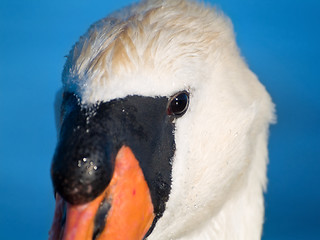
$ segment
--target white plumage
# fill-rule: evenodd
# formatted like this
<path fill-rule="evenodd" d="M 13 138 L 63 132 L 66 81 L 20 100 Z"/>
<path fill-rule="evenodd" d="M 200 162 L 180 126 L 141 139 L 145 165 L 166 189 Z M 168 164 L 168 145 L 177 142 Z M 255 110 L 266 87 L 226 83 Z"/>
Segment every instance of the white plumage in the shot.
<path fill-rule="evenodd" d="M 187 113 L 181 118 L 177 119 L 175 132 L 176 150 L 173 161 L 172 188 L 164 215 L 160 218 L 148 239 L 153 240 L 232 239 L 255 240 L 261 237 L 264 212 L 263 193 L 266 183 L 267 143 L 268 127 L 273 118 L 273 105 L 267 92 L 244 62 L 236 45 L 230 21 L 220 12 L 213 8 L 192 1 L 176 0 L 172 1 L 148 0 L 121 10 L 94 24 L 90 29 L 79 41 L 71 52 L 64 70 L 63 79 L 65 90 L 75 91 L 81 96 L 83 103 L 94 103 L 132 95 L 153 96 L 170 96 L 178 91 L 187 89 L 190 93 L 190 105 Z"/>

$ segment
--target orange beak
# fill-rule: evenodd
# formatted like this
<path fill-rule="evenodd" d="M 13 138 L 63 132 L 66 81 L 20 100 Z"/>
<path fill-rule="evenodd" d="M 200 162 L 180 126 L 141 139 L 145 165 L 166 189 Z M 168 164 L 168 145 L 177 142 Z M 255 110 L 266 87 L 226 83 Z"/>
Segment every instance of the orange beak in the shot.
<path fill-rule="evenodd" d="M 72 205 L 65 202 L 57 193 L 56 202 L 55 214 L 49 238 L 51 240 L 113 240 L 142 240 L 151 226 L 155 216 L 153 206 L 149 189 L 138 161 L 129 147 L 122 146 L 116 157 L 113 175 L 109 185 L 97 198 L 90 202 L 82 205 Z"/>

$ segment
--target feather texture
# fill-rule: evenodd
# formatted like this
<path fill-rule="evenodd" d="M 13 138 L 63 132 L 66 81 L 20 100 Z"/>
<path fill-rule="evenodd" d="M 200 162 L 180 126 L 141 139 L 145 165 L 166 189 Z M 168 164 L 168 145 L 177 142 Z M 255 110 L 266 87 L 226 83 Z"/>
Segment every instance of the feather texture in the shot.
<path fill-rule="evenodd" d="M 175 137 L 177 149 L 173 160 L 172 189 L 164 214 L 149 237 L 148 240 L 179 239 L 183 240 L 204 239 L 217 239 L 221 240 L 234 239 L 253 240 L 260 239 L 264 214 L 263 191 L 266 186 L 267 143 L 269 123 L 273 121 L 273 104 L 267 92 L 242 59 L 238 50 L 230 20 L 215 8 L 191 1 L 179 0 L 147 0 L 123 9 L 92 25 L 88 32 L 77 42 L 71 51 L 64 69 L 63 80 L 65 90 L 76 91 L 84 103 L 94 103 L 132 95 L 159 96 L 170 96 L 178 91 L 186 89 L 190 91 L 190 107 L 185 116 L 176 122 Z"/>

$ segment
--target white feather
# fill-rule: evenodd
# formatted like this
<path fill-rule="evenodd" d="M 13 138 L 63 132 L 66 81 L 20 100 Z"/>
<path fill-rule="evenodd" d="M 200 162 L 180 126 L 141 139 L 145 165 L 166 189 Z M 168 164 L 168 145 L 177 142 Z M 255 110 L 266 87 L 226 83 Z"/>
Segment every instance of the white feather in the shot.
<path fill-rule="evenodd" d="M 175 139 L 177 148 L 173 161 L 172 189 L 165 211 L 148 240 L 178 239 L 188 240 L 197 239 L 240 239 L 247 240 L 260 239 L 264 215 L 263 190 L 266 185 L 267 143 L 268 127 L 273 118 L 273 104 L 265 89 L 249 69 L 240 56 L 229 19 L 215 9 L 190 1 L 179 0 L 173 1 L 150 0 L 142 2 L 115 13 L 109 17 L 94 24 L 75 46 L 71 52 L 66 64 L 63 77 L 64 89 L 77 91 L 84 103 L 92 103 L 124 97 L 128 95 L 169 96 L 180 90 L 188 89 L 191 93 L 189 110 L 184 116 L 176 121 Z"/>

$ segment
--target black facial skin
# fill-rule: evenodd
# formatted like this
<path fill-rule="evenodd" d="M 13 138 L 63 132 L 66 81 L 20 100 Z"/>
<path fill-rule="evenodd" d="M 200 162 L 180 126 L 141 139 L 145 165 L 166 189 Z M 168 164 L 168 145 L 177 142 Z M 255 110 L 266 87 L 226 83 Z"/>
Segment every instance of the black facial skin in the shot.
<path fill-rule="evenodd" d="M 62 107 L 63 117 L 59 141 L 53 159 L 51 174 L 55 191 L 59 193 L 63 199 L 72 204 L 80 204 L 88 202 L 100 195 L 110 182 L 113 172 L 115 158 L 118 151 L 123 145 L 129 146 L 139 162 L 150 191 L 156 217 L 147 235 L 150 234 L 158 218 L 162 217 L 171 188 L 172 159 L 175 151 L 174 132 L 174 126 L 172 116 L 167 114 L 168 102 L 168 97 L 155 97 L 129 96 L 125 98 L 100 103 L 94 106 L 83 106 L 73 93 L 65 93 Z"/>

